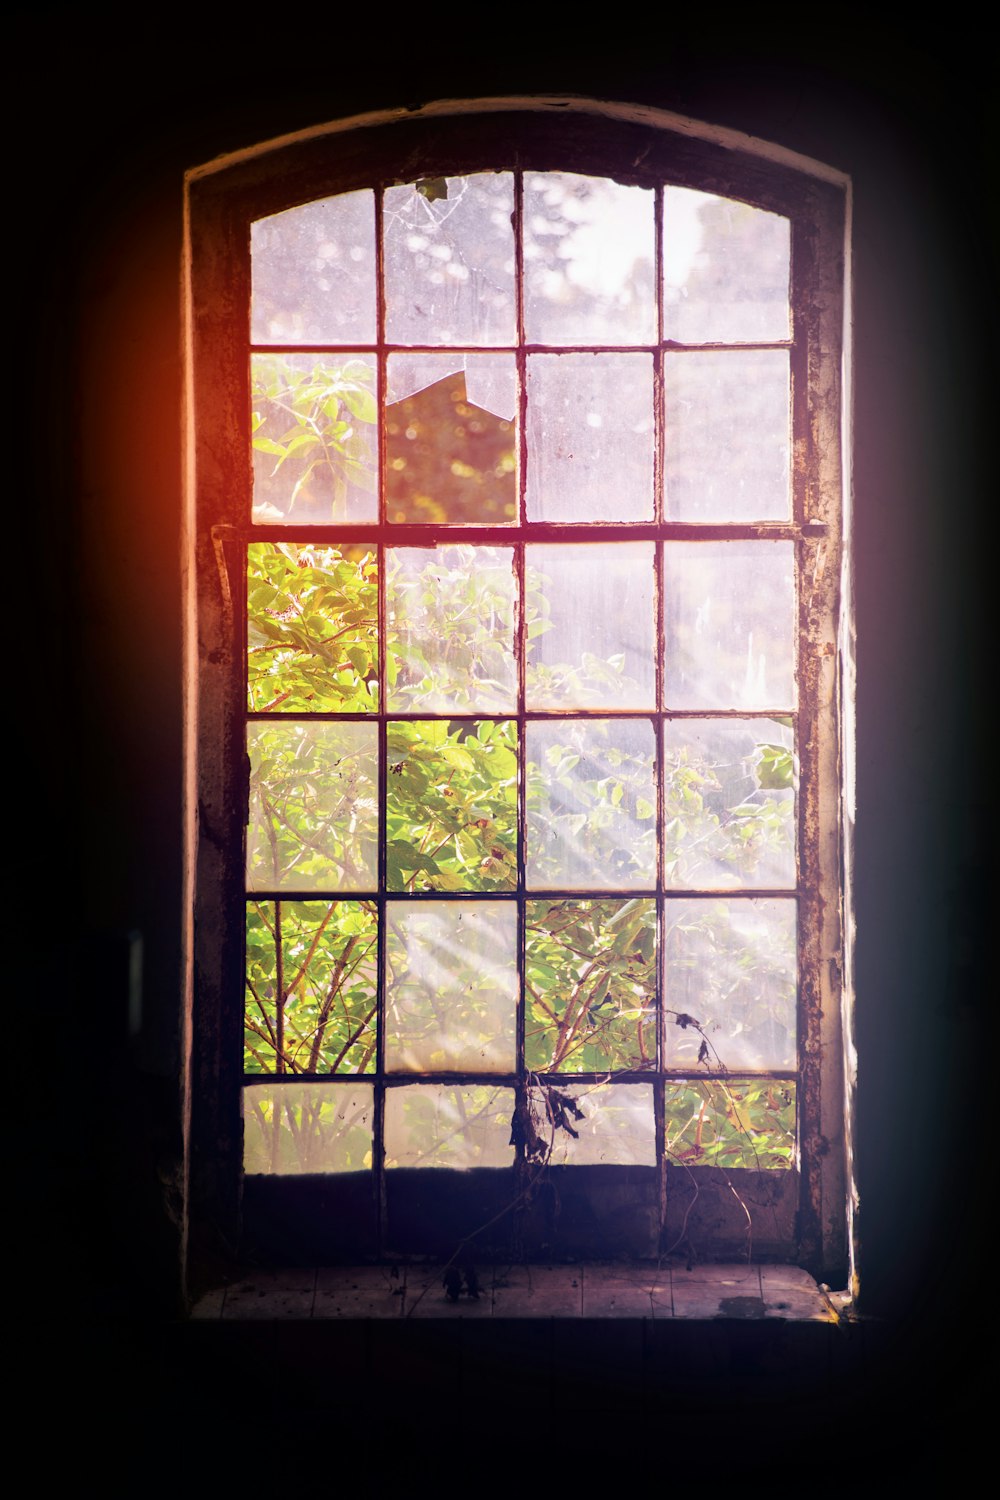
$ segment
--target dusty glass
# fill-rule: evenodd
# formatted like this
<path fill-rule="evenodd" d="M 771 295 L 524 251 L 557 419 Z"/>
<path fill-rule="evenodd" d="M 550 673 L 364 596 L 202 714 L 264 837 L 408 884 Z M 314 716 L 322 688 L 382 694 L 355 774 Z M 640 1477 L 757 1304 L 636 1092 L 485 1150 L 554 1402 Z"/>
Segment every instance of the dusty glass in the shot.
<path fill-rule="evenodd" d="M 786 217 L 734 200 L 688 188 L 667 186 L 663 193 L 664 330 L 666 338 L 687 343 L 777 342 L 789 338 L 790 222 Z"/>
<path fill-rule="evenodd" d="M 251 721 L 247 726 L 247 744 L 250 767 L 246 870 L 248 890 L 361 891 L 377 889 L 377 725 L 360 722 L 284 721 Z"/>
<path fill-rule="evenodd" d="M 711 522 L 790 520 L 791 506 L 789 467 L 789 362 L 786 350 L 667 352 L 664 364 L 666 518 Z"/>
<path fill-rule="evenodd" d="M 792 898 L 703 899 L 668 899 L 665 904 L 664 977 L 666 1056 L 669 1067 L 703 1064 L 714 1070 L 793 1068 L 796 1055 L 796 901 Z M 702 1029 L 677 1023 L 677 1015 L 693 1017 Z"/>
<path fill-rule="evenodd" d="M 526 701 L 528 709 L 575 708 L 651 708 L 655 706 L 654 544 L 625 542 L 612 545 L 542 545 L 526 547 L 526 632 L 527 642 Z"/>
<path fill-rule="evenodd" d="M 454 1169 L 511 1167 L 514 1161 L 514 1149 L 510 1141 L 514 1090 L 490 1085 L 415 1084 L 389 1088 L 385 1097 L 385 1147 L 387 1168 L 447 1167 Z"/>
<path fill-rule="evenodd" d="M 517 590 L 513 549 L 451 545 L 434 548 L 393 548 L 386 553 L 387 678 L 387 707 L 398 710 L 436 712 L 462 711 L 511 712 L 517 707 L 517 679 L 514 640 Z"/>
<path fill-rule="evenodd" d="M 514 1068 L 517 995 L 517 911 L 514 902 L 392 902 L 387 905 L 386 986 L 386 1066 L 389 1071 L 511 1072 Z"/>
<path fill-rule="evenodd" d="M 794 542 L 732 540 L 705 542 L 668 542 L 664 544 L 665 670 L 666 707 L 683 709 L 794 709 L 795 702 Z"/>
<path fill-rule="evenodd" d="M 664 727 L 663 802 L 664 880 L 668 886 L 708 890 L 726 887 L 793 888 L 795 884 L 795 800 L 796 770 L 791 721 L 766 718 L 669 720 Z"/>
<path fill-rule="evenodd" d="M 374 344 L 376 328 L 374 193 L 367 189 L 307 203 L 257 221 L 251 227 L 252 304 L 251 341 L 264 344 Z"/>
<path fill-rule="evenodd" d="M 527 362 L 527 477 L 526 506 L 528 520 L 557 522 L 643 521 L 653 517 L 653 365 L 651 355 L 639 353 L 529 354 Z"/>
<path fill-rule="evenodd" d="M 437 178 L 386 189 L 383 210 L 385 271 L 386 337 L 391 343 L 414 344 L 487 345 L 512 344 L 516 337 L 513 218 L 513 178 L 511 173 L 483 173 L 463 177 Z"/>
<path fill-rule="evenodd" d="M 244 1128 L 244 1171 L 249 1174 L 289 1175 L 370 1171 L 372 1163 L 374 1104 L 374 1086 L 366 1083 L 332 1084 L 305 1082 L 279 1086 L 264 1084 L 244 1087 L 242 1101 Z"/>
<path fill-rule="evenodd" d="M 527 885 L 534 890 L 626 890 L 652 888 L 656 881 L 656 812 L 655 743 L 652 724 L 646 719 L 582 720 L 565 719 L 527 723 Z"/>
<path fill-rule="evenodd" d="M 652 190 L 618 183 L 610 179 L 563 172 L 528 173 L 524 176 L 524 300 L 525 336 L 529 343 L 563 344 L 649 344 L 656 339 L 654 196 Z"/>

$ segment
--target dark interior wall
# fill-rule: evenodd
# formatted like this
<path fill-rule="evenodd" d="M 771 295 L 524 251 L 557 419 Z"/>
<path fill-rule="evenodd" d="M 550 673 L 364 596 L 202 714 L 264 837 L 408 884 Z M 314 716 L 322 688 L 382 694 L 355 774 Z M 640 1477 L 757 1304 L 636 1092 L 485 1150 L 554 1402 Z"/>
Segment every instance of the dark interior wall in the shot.
<path fill-rule="evenodd" d="M 380 22 L 380 37 L 262 11 L 239 38 L 202 15 L 120 32 L 101 14 L 44 5 L 14 25 L 31 141 L 23 156 L 30 247 L 18 253 L 14 312 L 26 320 L 17 348 L 11 435 L 27 462 L 17 511 L 30 517 L 21 622 L 34 621 L 48 671 L 23 663 L 16 698 L 29 683 L 52 712 L 31 720 L 22 810 L 38 863 L 41 972 L 29 998 L 53 1019 L 53 1061 L 73 1125 L 40 1119 L 43 1210 L 57 1225 L 49 1241 L 80 1256 L 102 1297 L 170 1308 L 177 1293 L 181 914 L 181 664 L 179 537 L 182 451 L 180 277 L 183 171 L 218 154 L 335 117 L 444 97 L 561 92 L 652 104 L 778 142 L 851 173 L 855 182 L 856 372 L 855 528 L 858 567 L 857 1156 L 863 1306 L 873 1314 L 903 1315 L 949 1271 L 968 1286 L 980 1245 L 976 1175 L 987 1117 L 986 944 L 995 798 L 981 696 L 993 665 L 984 645 L 987 538 L 985 360 L 996 331 L 995 266 L 986 210 L 985 77 L 949 42 L 919 45 L 844 24 L 827 50 L 772 34 L 738 42 L 692 28 L 632 47 L 578 38 L 518 56 L 513 33 L 441 19 L 421 37 Z M 142 934 L 142 1030 L 130 1043 L 126 1027 L 127 934 Z M 42 786 L 53 816 L 34 821 L 32 788 Z"/>

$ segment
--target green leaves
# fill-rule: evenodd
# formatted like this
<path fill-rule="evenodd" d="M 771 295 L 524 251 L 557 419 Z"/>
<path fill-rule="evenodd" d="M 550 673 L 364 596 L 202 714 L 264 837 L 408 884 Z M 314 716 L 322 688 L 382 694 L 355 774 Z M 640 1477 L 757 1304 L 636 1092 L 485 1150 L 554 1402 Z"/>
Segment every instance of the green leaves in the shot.
<path fill-rule="evenodd" d="M 764 725 L 781 735 L 783 726 L 772 720 L 705 720 L 667 724 L 664 739 L 664 867 L 668 885 L 698 889 L 724 886 L 795 887 L 795 767 L 791 732 L 764 741 L 760 736 Z"/>
<path fill-rule="evenodd" d="M 502 891 L 515 889 L 517 873 L 517 726 L 510 722 L 443 721 L 393 722 L 388 725 L 387 832 L 387 886 L 390 891 Z"/>
<path fill-rule="evenodd" d="M 645 900 L 529 901 L 527 905 L 525 1062 L 531 1071 L 594 1071 L 654 1067 L 656 1054 L 655 1007 L 655 901 Z"/>
<path fill-rule="evenodd" d="M 665 1119 L 667 1160 L 690 1165 L 711 1165 L 765 1170 L 791 1168 L 795 1161 L 795 1083 L 769 1080 L 731 1081 L 726 1080 L 668 1085 L 665 1091 Z"/>
<path fill-rule="evenodd" d="M 248 707 L 253 711 L 374 712 L 378 706 L 378 573 L 376 557 L 366 549 L 263 543 L 248 546 L 247 579 L 248 621 Z"/>
<path fill-rule="evenodd" d="M 254 470 L 254 520 L 324 522 L 376 518 L 377 403 L 374 392 L 375 370 L 372 359 L 359 356 L 334 366 L 316 355 L 254 355 L 251 363 Z"/>
<path fill-rule="evenodd" d="M 377 963 L 377 917 L 374 902 L 251 902 L 247 909 L 246 940 L 247 968 L 244 1031 L 244 1070 L 248 1073 L 354 1073 L 370 1071 L 374 1067 Z"/>

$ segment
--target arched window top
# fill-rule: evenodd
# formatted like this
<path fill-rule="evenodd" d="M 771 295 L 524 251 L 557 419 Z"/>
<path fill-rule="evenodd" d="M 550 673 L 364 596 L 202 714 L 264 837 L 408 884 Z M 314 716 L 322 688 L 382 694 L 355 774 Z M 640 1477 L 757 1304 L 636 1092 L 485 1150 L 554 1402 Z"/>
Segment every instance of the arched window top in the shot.
<path fill-rule="evenodd" d="M 241 1162 L 257 1217 L 278 1212 L 273 1182 L 369 1175 L 374 1188 L 340 1223 L 350 1245 L 363 1251 L 442 1248 L 407 1220 L 407 1174 L 431 1166 L 496 1170 L 498 1202 L 541 1168 L 639 1168 L 631 1229 L 637 1253 L 663 1252 L 688 1230 L 685 1184 L 701 1169 L 780 1175 L 758 1245 L 827 1268 L 845 1253 L 844 1153 L 817 1145 L 837 1108 L 839 889 L 838 711 L 832 675 L 839 628 L 842 184 L 732 139 L 709 139 L 610 107 L 532 108 L 492 105 L 383 120 L 280 144 L 190 179 L 195 533 L 200 585 L 201 838 L 200 1117 L 212 1126 L 214 1194 L 236 1209 Z M 453 1182 L 445 1220 L 461 1219 L 464 1188 Z"/>

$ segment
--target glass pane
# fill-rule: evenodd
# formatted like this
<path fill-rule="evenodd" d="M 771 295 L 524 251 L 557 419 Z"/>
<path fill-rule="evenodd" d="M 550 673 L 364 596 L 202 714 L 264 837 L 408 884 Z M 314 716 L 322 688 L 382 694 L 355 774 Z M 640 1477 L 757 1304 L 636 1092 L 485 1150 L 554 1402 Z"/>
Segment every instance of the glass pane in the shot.
<path fill-rule="evenodd" d="M 789 358 L 785 349 L 667 354 L 664 361 L 666 504 L 667 518 L 688 521 L 788 520 L 790 516 L 789 460 Z"/>
<path fill-rule="evenodd" d="M 524 247 L 525 329 L 527 342 L 558 344 L 637 344 L 654 342 L 656 335 L 654 252 L 654 195 L 651 189 L 623 185 L 609 179 L 556 172 L 524 175 Z"/>
<path fill-rule="evenodd" d="M 762 1170 L 792 1168 L 795 1164 L 795 1083 L 790 1081 L 762 1080 L 742 1082 L 698 1081 L 665 1087 L 666 1154 L 668 1162 Z"/>
<path fill-rule="evenodd" d="M 530 1070 L 584 1072 L 652 1067 L 656 1061 L 655 975 L 656 913 L 654 901 L 637 899 L 629 901 L 528 901 L 526 912 L 526 986 L 525 1063 Z"/>
<path fill-rule="evenodd" d="M 794 813 L 796 774 L 791 724 L 777 719 L 668 721 L 664 729 L 664 880 L 668 886 L 711 889 L 729 886 L 776 888 L 795 886 L 795 836 Z"/>
<path fill-rule="evenodd" d="M 248 616 L 248 706 L 251 711 L 375 711 L 378 707 L 378 571 L 375 553 L 362 547 L 333 547 L 292 544 L 251 543 L 248 547 L 247 594 Z"/>
<path fill-rule="evenodd" d="M 357 1073 L 374 1068 L 377 967 L 377 914 L 373 902 L 251 902 L 247 908 L 246 936 L 247 988 L 244 1027 L 244 1072 Z"/>
<path fill-rule="evenodd" d="M 374 1089 L 370 1083 L 335 1084 L 310 1083 L 247 1087 L 243 1091 L 244 1147 L 244 1171 L 249 1174 L 279 1174 L 284 1175 L 371 1170 L 373 1146 Z"/>
<path fill-rule="evenodd" d="M 365 355 L 254 355 L 251 361 L 253 456 L 253 522 L 258 523 L 324 524 L 377 521 L 377 417 L 375 359 Z"/>
<path fill-rule="evenodd" d="M 516 407 L 517 403 L 516 369 L 513 355 L 443 355 L 391 355 L 388 360 L 388 391 L 385 418 L 387 519 L 391 522 L 464 522 L 489 525 L 514 521 L 517 511 Z"/>
<path fill-rule="evenodd" d="M 409 1085 L 387 1090 L 385 1101 L 385 1143 L 387 1167 L 503 1168 L 513 1165 L 515 1151 L 510 1141 L 514 1090 L 484 1085 Z"/>
<path fill-rule="evenodd" d="M 515 641 L 516 582 L 513 549 L 453 545 L 431 549 L 391 549 L 386 552 L 387 667 L 389 708 L 411 711 L 447 712 L 452 711 L 513 712 L 518 704 Z"/>
<path fill-rule="evenodd" d="M 526 549 L 527 703 L 528 708 L 650 708 L 655 706 L 654 553 L 652 543 L 626 543 L 614 545 L 558 545 L 530 546 Z"/>
<path fill-rule="evenodd" d="M 391 1070 L 491 1072 L 514 1070 L 517 994 L 517 910 L 514 902 L 424 902 L 417 904 L 389 903 L 386 973 L 386 1067 Z"/>
<path fill-rule="evenodd" d="M 667 706 L 677 708 L 794 708 L 794 543 L 788 542 L 729 541 L 664 543 L 665 657 L 665 693 Z"/>
<path fill-rule="evenodd" d="M 384 225 L 386 336 L 393 343 L 479 345 L 512 344 L 516 338 L 512 175 L 483 173 L 465 177 L 437 178 L 385 190 Z"/>
<path fill-rule="evenodd" d="M 249 890 L 353 891 L 374 889 L 377 884 L 377 725 L 356 722 L 256 721 L 247 725 L 250 772 L 247 847 L 247 885 Z"/>
<path fill-rule="evenodd" d="M 536 1135 L 533 1143 L 537 1158 L 556 1165 L 655 1165 L 655 1131 L 652 1087 L 614 1083 L 561 1085 L 557 1088 L 542 1086 L 529 1090 L 532 1122 Z"/>
<path fill-rule="evenodd" d="M 636 521 L 653 518 L 653 369 L 651 356 L 643 354 L 528 355 L 527 459 L 527 519 L 555 522 Z"/>
<path fill-rule="evenodd" d="M 795 1066 L 796 1001 L 796 902 L 789 898 L 725 900 L 667 900 L 665 916 L 665 956 L 666 1056 L 669 1067 L 703 1064 L 712 1070 L 773 1069 Z M 686 1023 L 692 1016 L 706 1035 Z"/>
<path fill-rule="evenodd" d="M 778 342 L 789 337 L 789 274 L 790 224 L 788 218 L 732 200 L 686 188 L 664 188 L 664 336 L 680 342 Z"/>
<path fill-rule="evenodd" d="M 515 888 L 517 881 L 517 725 L 511 722 L 435 721 L 389 723 L 387 733 L 386 884 L 390 891 L 503 891 Z"/>
<path fill-rule="evenodd" d="M 645 720 L 559 720 L 527 724 L 527 880 L 529 887 L 567 890 L 652 888 L 656 881 L 656 813 L 655 746 L 652 724 Z"/>
<path fill-rule="evenodd" d="M 252 341 L 256 343 L 329 344 L 375 343 L 376 331 L 374 194 L 369 189 L 309 203 L 257 221 L 251 227 L 252 285 Z"/>

